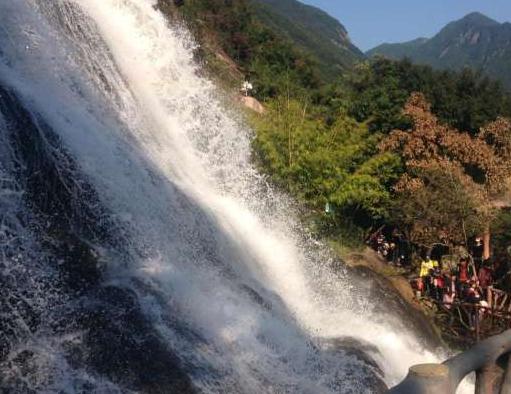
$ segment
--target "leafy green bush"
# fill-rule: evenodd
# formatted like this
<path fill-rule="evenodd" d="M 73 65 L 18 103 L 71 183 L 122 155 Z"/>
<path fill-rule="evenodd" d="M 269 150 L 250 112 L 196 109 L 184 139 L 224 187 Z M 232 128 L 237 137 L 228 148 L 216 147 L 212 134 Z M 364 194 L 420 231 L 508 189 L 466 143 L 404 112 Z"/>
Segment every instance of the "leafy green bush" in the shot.
<path fill-rule="evenodd" d="M 401 162 L 397 156 L 387 153 L 379 154 L 377 150 L 378 136 L 369 133 L 367 126 L 357 122 L 345 114 L 340 113 L 332 125 L 328 126 L 312 112 L 308 112 L 308 103 L 297 100 L 280 97 L 267 103 L 268 112 L 265 116 L 254 118 L 257 132 L 254 147 L 259 162 L 275 183 L 293 194 L 317 212 L 323 212 L 327 203 L 331 209 L 330 215 L 352 218 L 356 217 L 367 225 L 373 221 L 386 217 L 390 198 L 389 186 L 399 177 Z"/>

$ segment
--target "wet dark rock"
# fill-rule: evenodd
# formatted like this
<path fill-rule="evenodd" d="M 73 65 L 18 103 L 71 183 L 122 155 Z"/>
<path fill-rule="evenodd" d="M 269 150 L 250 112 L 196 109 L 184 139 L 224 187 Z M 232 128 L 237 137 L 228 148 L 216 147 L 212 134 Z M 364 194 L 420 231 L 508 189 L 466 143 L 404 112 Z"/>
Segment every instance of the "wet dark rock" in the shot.
<path fill-rule="evenodd" d="M 412 307 L 397 291 L 387 279 L 371 270 L 369 267 L 359 266 L 351 269 L 355 274 L 365 279 L 369 279 L 372 285 L 369 296 L 370 300 L 378 300 L 374 305 L 374 313 L 389 316 L 399 316 L 403 325 L 407 327 L 421 339 L 425 347 L 431 349 L 436 349 L 443 346 L 441 339 L 430 320 L 420 311 Z"/>
<path fill-rule="evenodd" d="M 322 350 L 323 354 L 329 354 L 332 358 L 344 359 L 348 358 L 357 360 L 353 365 L 350 372 L 350 368 L 343 371 L 346 375 L 342 378 L 340 375 L 339 379 L 345 379 L 350 373 L 355 376 L 361 386 L 369 389 L 371 393 L 377 394 L 384 393 L 389 389 L 383 379 L 383 372 L 375 360 L 372 355 L 375 355 L 379 353 L 378 349 L 373 345 L 352 337 L 341 337 L 339 338 L 323 339 L 319 341 L 319 345 Z M 342 382 L 339 382 L 338 389 L 343 389 Z"/>
<path fill-rule="evenodd" d="M 107 228 L 109 221 L 104 213 L 98 213 L 99 200 L 91 186 L 79 176 L 77 167 L 56 136 L 42 120 L 38 119 L 21 105 L 14 94 L 0 87 L 0 107 L 2 114 L 8 121 L 9 138 L 15 157 L 17 177 L 22 181 L 25 191 L 25 201 L 28 208 L 35 213 L 42 228 L 37 229 L 43 234 L 42 243 L 49 249 L 59 262 L 58 268 L 68 287 L 76 291 L 85 290 L 87 286 L 97 284 L 101 276 L 96 260 L 91 254 L 90 242 L 112 243 Z"/>
<path fill-rule="evenodd" d="M 0 86 L 0 111 L 6 126 L 4 130 L 14 164 L 11 175 L 20 182 L 25 208 L 32 215 L 25 222 L 42 246 L 40 264 L 48 264 L 46 271 L 55 274 L 47 282 L 36 283 L 46 298 L 43 311 L 47 315 L 43 320 L 41 311 L 33 307 L 42 294 L 31 292 L 30 285 L 22 289 L 23 275 L 30 275 L 29 260 L 19 259 L 20 273 L 10 273 L 13 261 L 0 261 L 0 285 L 2 289 L 0 300 L 0 368 L 14 345 L 24 342 L 24 335 L 38 336 L 41 329 L 45 335 L 62 335 L 83 332 L 83 340 L 64 343 L 68 361 L 72 368 L 88 370 L 91 376 L 100 375 L 115 383 L 122 389 L 145 393 L 194 393 L 190 379 L 183 370 L 179 359 L 163 341 L 144 315 L 134 293 L 126 289 L 104 285 L 104 273 L 94 246 L 99 245 L 102 249 L 115 251 L 122 242 L 123 232 L 110 218 L 109 214 L 101 205 L 97 195 L 59 139 L 43 121 L 24 107 L 13 92 Z M 29 351 L 21 351 L 3 367 L 18 370 L 18 375 L 4 382 L 0 378 L 0 389 L 6 388 L 12 392 L 30 392 L 28 381 L 39 373 L 36 357 Z M 17 330 L 16 319 L 23 319 L 24 331 Z"/>
<path fill-rule="evenodd" d="M 11 288 L 14 283 L 2 283 L 4 278 L 0 275 L 0 288 L 2 291 L 0 298 L 0 362 L 5 359 L 11 350 L 11 346 L 17 335 L 14 324 L 9 320 L 16 318 L 23 321 L 25 328 L 30 332 L 35 332 L 40 322 L 40 317 L 39 312 L 34 309 L 30 304 L 28 299 Z"/>
<path fill-rule="evenodd" d="M 373 367 L 378 373 L 383 374 L 382 370 L 380 368 L 374 359 L 370 354 L 378 354 L 379 350 L 374 345 L 352 337 L 342 337 L 329 340 L 329 346 L 334 349 L 342 349 L 350 354 L 355 356 L 365 363 Z"/>
<path fill-rule="evenodd" d="M 135 294 L 131 290 L 114 287 L 105 287 L 100 289 L 94 294 L 94 298 L 88 297 L 89 308 L 79 317 L 79 326 L 87 330 L 84 340 L 87 350 L 86 354 L 74 353 L 75 363 L 84 363 L 94 368 L 97 372 L 123 387 L 139 392 L 148 393 L 191 393 L 195 391 L 189 378 L 182 370 L 180 361 L 160 338 L 143 314 Z"/>
<path fill-rule="evenodd" d="M 271 302 L 270 302 L 264 298 L 261 294 L 248 285 L 244 284 L 240 286 L 242 291 L 246 293 L 253 302 L 254 302 L 263 308 L 271 312 L 272 308 Z"/>

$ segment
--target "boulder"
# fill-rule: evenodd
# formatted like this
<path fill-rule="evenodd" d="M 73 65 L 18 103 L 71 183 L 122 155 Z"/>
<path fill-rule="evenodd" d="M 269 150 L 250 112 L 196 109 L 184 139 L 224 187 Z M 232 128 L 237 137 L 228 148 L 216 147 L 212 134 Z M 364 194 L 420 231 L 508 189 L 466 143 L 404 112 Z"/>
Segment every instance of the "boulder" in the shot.
<path fill-rule="evenodd" d="M 265 109 L 263 105 L 256 99 L 252 97 L 248 96 L 242 96 L 241 95 L 240 100 L 243 105 L 251 110 L 261 114 L 265 113 Z"/>

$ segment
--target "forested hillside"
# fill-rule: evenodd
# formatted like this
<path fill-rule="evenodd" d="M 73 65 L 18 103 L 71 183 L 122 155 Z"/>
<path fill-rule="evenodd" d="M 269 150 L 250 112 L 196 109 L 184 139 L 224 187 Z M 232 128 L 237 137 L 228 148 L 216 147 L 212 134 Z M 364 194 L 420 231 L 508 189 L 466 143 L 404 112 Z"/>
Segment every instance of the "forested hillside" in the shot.
<path fill-rule="evenodd" d="M 191 26 L 203 48 L 198 54 L 207 60 L 207 70 L 236 68 L 238 88 L 244 78 L 250 79 L 255 88 L 254 94 L 267 108 L 263 115 L 249 115 L 256 134 L 253 143 L 255 162 L 274 184 L 293 195 L 303 206 L 308 225 L 319 234 L 343 244 L 357 244 L 369 232 L 383 224 L 395 224 L 404 230 L 409 238 L 419 242 L 430 242 L 448 231 L 452 241 L 459 241 L 462 227 L 465 236 L 475 235 L 497 214 L 491 203 L 504 191 L 496 185 L 508 175 L 508 153 L 511 149 L 510 134 L 511 98 L 500 84 L 475 71 L 437 71 L 430 67 L 382 59 L 360 62 L 330 78 L 321 71 L 321 65 L 293 35 L 277 29 L 260 17 L 260 9 L 248 1 L 188 0 L 177 11 Z M 221 49 L 233 62 L 218 63 L 213 53 Z M 332 26 L 327 21 L 326 32 Z"/>
<path fill-rule="evenodd" d="M 470 235 L 476 234 L 489 217 L 475 215 L 474 207 L 488 207 L 481 201 L 492 201 L 485 188 L 491 169 L 484 163 L 479 163 L 474 159 L 483 153 L 496 162 L 506 162 L 496 157 L 498 149 L 490 138 L 482 145 L 484 127 L 496 127 L 504 136 L 511 131 L 507 122 L 492 123 L 501 117 L 511 115 L 510 98 L 498 84 L 468 70 L 462 73 L 435 71 L 427 66 L 416 66 L 404 61 L 398 63 L 382 59 L 371 63 L 358 65 L 357 70 L 321 92 L 312 101 L 298 97 L 289 101 L 286 96 L 270 101 L 268 114 L 257 120 L 257 134 L 254 146 L 262 165 L 277 183 L 297 196 L 314 210 L 318 230 L 329 236 L 340 237 L 347 241 L 353 235 L 386 223 L 398 224 L 410 230 L 409 237 L 428 242 L 439 235 L 443 219 L 459 217 L 453 201 L 464 196 L 469 216 L 478 218 L 471 227 L 465 226 Z M 418 212 L 425 215 L 425 223 L 440 217 L 432 234 L 424 237 L 420 231 L 414 232 Z M 441 193 L 435 196 L 435 205 L 426 198 L 432 195 L 427 189 L 410 189 L 411 185 L 426 185 L 433 182 Z M 417 137 L 405 146 L 395 138 L 402 133 L 414 135 L 414 128 L 418 128 Z M 443 152 L 438 158 L 432 155 L 429 163 L 434 169 L 424 166 L 416 167 L 417 162 L 425 164 L 423 152 Z M 444 225 L 461 230 L 461 223 Z M 456 170 L 445 165 L 444 160 L 449 160 Z M 416 111 L 422 111 L 422 116 L 416 117 Z M 469 150 L 462 154 L 462 146 Z"/>
<path fill-rule="evenodd" d="M 310 54 L 316 59 L 320 73 L 329 78 L 335 78 L 339 73 L 348 69 L 366 56 L 351 43 L 347 30 L 340 22 L 318 8 L 303 4 L 295 0 L 251 0 L 258 18 L 267 25 L 277 34 L 290 40 L 301 49 Z"/>
<path fill-rule="evenodd" d="M 481 70 L 485 75 L 501 80 L 507 89 L 511 89 L 511 23 L 505 23 L 501 24 L 479 13 L 472 13 L 457 21 L 450 23 L 436 35 L 430 39 L 421 38 L 407 43 L 391 44 L 383 44 L 367 52 L 370 57 L 380 55 L 394 59 L 402 59 L 406 57 L 419 64 L 426 64 L 441 69 L 461 70 L 465 67 L 469 67 L 475 70 Z"/>
<path fill-rule="evenodd" d="M 258 12 L 250 0 L 235 0 L 227 2 L 223 0 L 188 0 L 180 2 L 178 6 L 171 0 L 159 0 L 159 7 L 174 18 L 183 19 L 189 27 L 200 45 L 197 51 L 197 57 L 205 63 L 212 76 L 221 82 L 236 88 L 240 86 L 242 80 L 249 79 L 255 87 L 254 93 L 258 99 L 265 100 L 289 90 L 305 92 L 316 89 L 327 80 L 320 72 L 317 59 L 296 45 L 287 37 L 280 35 L 258 17 Z"/>

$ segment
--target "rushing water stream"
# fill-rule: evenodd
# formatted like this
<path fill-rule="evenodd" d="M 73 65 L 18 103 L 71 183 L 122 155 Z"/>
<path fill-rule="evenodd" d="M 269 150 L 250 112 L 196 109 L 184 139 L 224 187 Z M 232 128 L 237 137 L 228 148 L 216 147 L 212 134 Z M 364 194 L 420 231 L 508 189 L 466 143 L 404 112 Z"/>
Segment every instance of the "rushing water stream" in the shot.
<path fill-rule="evenodd" d="M 357 278 L 333 261 L 327 249 L 301 232 L 286 198 L 273 190 L 250 163 L 250 132 L 233 110 L 226 109 L 218 91 L 201 74 L 193 59 L 194 43 L 185 29 L 171 25 L 156 9 L 154 0 L 0 0 L 0 286 L 0 391 L 19 393 L 146 392 L 267 393 L 359 393 L 380 391 L 380 379 L 391 385 L 403 378 L 409 365 L 433 359 L 396 311 L 381 313 L 382 299 L 374 299 L 371 281 Z"/>

